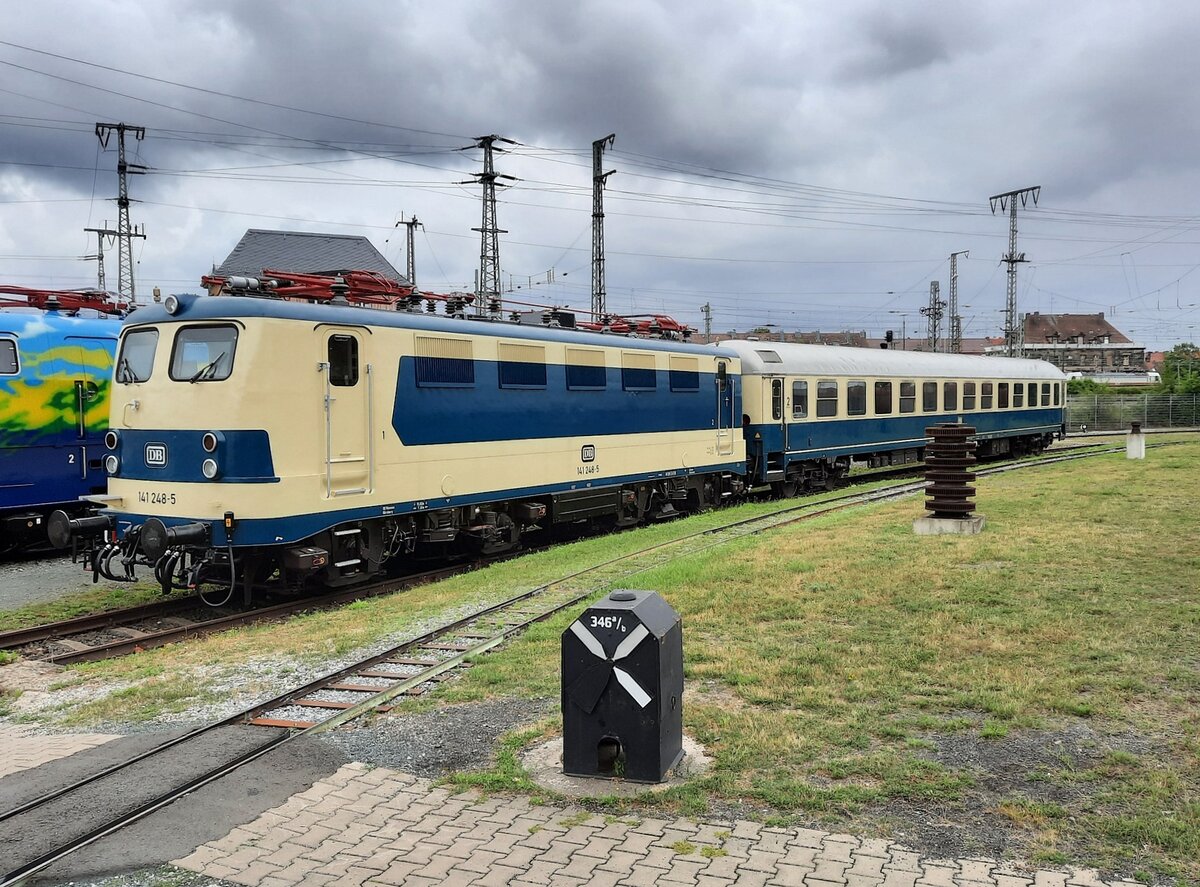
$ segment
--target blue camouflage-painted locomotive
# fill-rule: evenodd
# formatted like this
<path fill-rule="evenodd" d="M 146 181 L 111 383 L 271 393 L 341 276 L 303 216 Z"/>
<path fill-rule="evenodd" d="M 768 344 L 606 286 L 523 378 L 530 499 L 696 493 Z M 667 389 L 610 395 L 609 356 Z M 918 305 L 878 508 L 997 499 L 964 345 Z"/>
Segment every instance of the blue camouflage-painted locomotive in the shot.
<path fill-rule="evenodd" d="M 55 508 L 75 514 L 85 510 L 80 496 L 105 493 L 107 480 L 103 465 L 103 437 L 108 425 L 111 373 L 120 320 L 75 317 L 59 311 L 21 308 L 0 310 L 0 553 L 46 541 L 45 520 Z"/>

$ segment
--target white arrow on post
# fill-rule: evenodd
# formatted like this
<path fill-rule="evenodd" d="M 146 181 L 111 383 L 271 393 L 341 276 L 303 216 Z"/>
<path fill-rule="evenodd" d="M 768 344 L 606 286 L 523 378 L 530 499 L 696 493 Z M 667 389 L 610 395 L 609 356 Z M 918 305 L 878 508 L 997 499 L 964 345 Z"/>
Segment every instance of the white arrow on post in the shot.
<path fill-rule="evenodd" d="M 643 625 L 638 624 L 617 647 L 611 660 L 607 656 L 601 643 L 578 619 L 570 629 L 583 644 L 585 648 L 595 656 L 613 665 L 613 673 L 619 683 L 640 707 L 645 708 L 652 698 L 627 671 L 616 666 L 615 662 L 629 656 L 650 633 Z"/>

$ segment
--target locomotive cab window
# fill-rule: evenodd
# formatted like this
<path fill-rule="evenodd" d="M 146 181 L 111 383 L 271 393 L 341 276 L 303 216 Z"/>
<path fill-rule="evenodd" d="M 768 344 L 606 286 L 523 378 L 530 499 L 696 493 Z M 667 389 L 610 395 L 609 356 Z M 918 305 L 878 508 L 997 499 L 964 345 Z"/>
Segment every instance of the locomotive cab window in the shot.
<path fill-rule="evenodd" d="M 120 355 L 116 362 L 114 378 L 116 382 L 125 384 L 146 381 L 151 377 L 159 333 L 157 329 L 150 328 L 131 331 L 124 338 L 121 345 Z"/>
<path fill-rule="evenodd" d="M 922 411 L 929 413 L 938 412 L 938 407 L 937 392 L 938 382 L 927 381 L 922 383 Z"/>
<path fill-rule="evenodd" d="M 1012 398 L 1014 408 L 1022 408 L 1024 405 L 1024 400 L 1025 384 L 1017 382 L 1013 384 Z"/>
<path fill-rule="evenodd" d="M 799 419 L 807 418 L 808 414 L 808 385 L 807 381 L 793 381 L 792 388 L 792 419 Z"/>
<path fill-rule="evenodd" d="M 963 387 L 962 408 L 964 411 L 969 410 L 974 410 L 976 407 L 976 383 L 972 382 L 964 382 Z"/>
<path fill-rule="evenodd" d="M 237 328 L 231 325 L 185 327 L 179 331 L 175 338 L 169 376 L 172 380 L 194 382 L 222 381 L 230 377 L 237 340 Z"/>
<path fill-rule="evenodd" d="M 998 383 L 998 408 L 1003 409 L 1007 409 L 1009 406 L 1009 383 Z"/>
<path fill-rule="evenodd" d="M 892 383 L 889 381 L 876 381 L 874 385 L 874 393 L 875 415 L 881 415 L 891 414 L 893 408 Z"/>
<path fill-rule="evenodd" d="M 860 416 L 866 414 L 867 399 L 866 392 L 866 385 L 865 381 L 854 380 L 847 382 L 847 413 L 851 416 Z"/>
<path fill-rule="evenodd" d="M 19 372 L 18 355 L 15 341 L 11 339 L 0 339 L 0 375 L 15 375 Z"/>
<path fill-rule="evenodd" d="M 991 410 L 993 407 L 994 393 L 993 395 L 994 384 L 990 382 L 983 382 L 981 385 L 981 399 L 980 408 L 986 410 Z"/>
<path fill-rule="evenodd" d="M 916 409 L 916 384 L 912 381 L 902 381 L 900 384 L 900 413 L 914 413 Z"/>
<path fill-rule="evenodd" d="M 358 342 L 353 336 L 345 335 L 332 335 L 328 341 L 329 384 L 340 387 L 350 387 L 357 384 L 359 377 L 359 365 Z"/>
<path fill-rule="evenodd" d="M 946 382 L 944 385 L 944 404 L 943 408 L 946 412 L 958 410 L 958 387 L 956 382 Z"/>
<path fill-rule="evenodd" d="M 834 381 L 817 381 L 817 392 L 816 413 L 818 417 L 833 417 L 837 415 L 838 409 L 838 383 Z"/>

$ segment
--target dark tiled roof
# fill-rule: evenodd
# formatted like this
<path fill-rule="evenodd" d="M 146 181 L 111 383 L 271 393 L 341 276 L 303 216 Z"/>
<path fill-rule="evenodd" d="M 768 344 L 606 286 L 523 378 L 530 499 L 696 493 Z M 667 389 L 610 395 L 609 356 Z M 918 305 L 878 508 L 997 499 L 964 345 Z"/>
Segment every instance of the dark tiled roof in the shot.
<path fill-rule="evenodd" d="M 1041 314 L 1036 312 L 1025 316 L 1025 344 L 1039 344 L 1056 343 L 1071 344 L 1082 334 L 1084 344 L 1102 344 L 1106 335 L 1110 344 L 1124 344 L 1132 342 L 1104 318 L 1104 314 Z"/>
<path fill-rule="evenodd" d="M 219 276 L 260 276 L 265 269 L 303 273 L 332 273 L 359 270 L 375 272 L 402 284 L 409 283 L 364 236 L 249 229 L 227 259 L 213 272 Z"/>

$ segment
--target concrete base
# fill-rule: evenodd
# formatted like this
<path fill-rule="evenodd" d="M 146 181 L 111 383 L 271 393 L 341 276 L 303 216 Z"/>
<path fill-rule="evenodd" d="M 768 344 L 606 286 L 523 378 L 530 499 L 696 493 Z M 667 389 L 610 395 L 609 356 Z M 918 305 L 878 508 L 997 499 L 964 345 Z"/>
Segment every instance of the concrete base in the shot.
<path fill-rule="evenodd" d="M 545 788 L 559 794 L 571 797 L 605 797 L 609 796 L 630 797 L 646 792 L 655 792 L 682 785 L 705 771 L 711 762 L 700 745 L 685 734 L 682 740 L 683 756 L 664 782 L 655 784 L 632 782 L 617 778 L 613 779 L 569 776 L 563 773 L 562 755 L 563 739 L 559 736 L 530 749 L 521 756 L 521 761 L 533 781 Z"/>
<path fill-rule="evenodd" d="M 985 518 L 981 515 L 975 515 L 965 519 L 922 517 L 914 521 L 913 526 L 914 532 L 918 535 L 939 535 L 946 534 L 969 535 L 980 534 L 985 524 Z"/>

